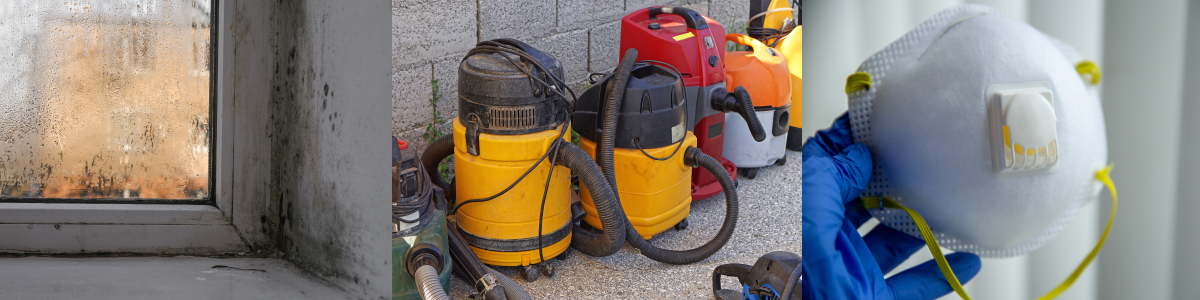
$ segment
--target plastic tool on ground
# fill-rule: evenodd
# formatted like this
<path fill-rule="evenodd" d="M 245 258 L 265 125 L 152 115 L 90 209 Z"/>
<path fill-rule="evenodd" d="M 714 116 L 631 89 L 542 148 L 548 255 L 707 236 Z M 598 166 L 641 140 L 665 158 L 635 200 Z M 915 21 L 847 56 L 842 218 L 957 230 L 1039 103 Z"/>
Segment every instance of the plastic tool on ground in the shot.
<path fill-rule="evenodd" d="M 712 277 L 714 295 L 717 300 L 776 300 L 801 299 L 801 290 L 797 284 L 802 272 L 800 256 L 794 253 L 782 251 L 774 251 L 761 256 L 753 266 L 735 263 L 721 265 L 714 269 Z M 742 285 L 742 292 L 722 288 L 721 281 L 722 276 L 736 277 Z"/>

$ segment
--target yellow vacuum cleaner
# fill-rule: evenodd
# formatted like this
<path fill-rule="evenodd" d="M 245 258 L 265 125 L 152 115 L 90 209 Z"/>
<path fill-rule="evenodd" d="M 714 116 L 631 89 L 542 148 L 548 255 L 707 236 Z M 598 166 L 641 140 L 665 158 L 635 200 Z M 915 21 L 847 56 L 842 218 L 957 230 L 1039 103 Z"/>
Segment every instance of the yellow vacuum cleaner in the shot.
<path fill-rule="evenodd" d="M 604 182 L 599 169 L 582 150 L 565 140 L 570 127 L 569 119 L 570 103 L 565 100 L 574 95 L 562 80 L 562 67 L 555 58 L 517 40 L 498 39 L 481 42 L 466 55 L 460 64 L 458 78 L 459 112 L 453 123 L 453 134 L 438 139 L 427 148 L 422 160 L 432 171 L 445 157 L 454 156 L 454 207 L 449 212 L 455 216 L 458 232 L 483 263 L 500 266 L 522 266 L 526 280 L 536 280 L 539 268 L 546 276 L 553 276 L 553 267 L 544 263 L 547 258 L 563 255 L 570 245 L 588 255 L 603 256 L 614 254 L 623 244 L 624 222 L 611 189 L 591 190 L 604 228 L 615 228 L 596 235 L 573 226 L 571 204 L 571 171 L 575 171 L 584 182 Z M 439 175 L 431 174 L 432 180 L 439 186 L 451 188 Z"/>
<path fill-rule="evenodd" d="M 674 264 L 687 264 L 701 261 L 719 250 L 729 239 L 736 225 L 737 213 L 737 196 L 732 179 L 720 163 L 697 148 L 697 139 L 687 127 L 687 99 L 681 74 L 672 66 L 663 62 L 649 60 L 636 64 L 637 49 L 629 48 L 615 71 L 583 94 L 576 103 L 574 119 L 582 148 L 595 158 L 608 183 L 580 183 L 581 192 L 610 187 L 618 192 L 620 202 L 627 217 L 626 240 L 644 255 L 659 262 Z M 684 251 L 658 249 L 645 240 L 670 228 L 685 229 L 692 198 L 690 181 L 694 167 L 703 167 L 716 177 L 726 196 L 727 211 L 722 226 L 715 238 L 698 248 Z M 599 202 L 589 193 L 581 196 L 585 212 L 584 223 L 596 228 L 609 229 L 599 214 Z"/>

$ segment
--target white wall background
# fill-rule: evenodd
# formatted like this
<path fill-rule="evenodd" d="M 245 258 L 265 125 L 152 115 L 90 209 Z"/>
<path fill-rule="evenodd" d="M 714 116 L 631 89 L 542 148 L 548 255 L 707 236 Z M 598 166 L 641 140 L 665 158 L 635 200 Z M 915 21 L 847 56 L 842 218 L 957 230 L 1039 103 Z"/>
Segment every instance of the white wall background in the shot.
<path fill-rule="evenodd" d="M 1116 165 L 1113 176 L 1121 197 L 1116 223 L 1100 256 L 1061 299 L 1200 299 L 1200 234 L 1194 230 L 1200 223 L 1185 213 L 1200 208 L 1200 201 L 1180 196 L 1200 194 L 1200 159 L 1189 155 L 1200 143 L 1200 122 L 1182 117 L 1200 115 L 1200 84 L 1185 85 L 1200 80 L 1200 6 L 1189 7 L 1184 1 L 1082 0 L 1040 1 L 1018 0 L 909 0 L 889 1 L 855 0 L 844 1 L 812 0 L 805 2 L 806 70 L 804 125 L 806 135 L 826 127 L 846 109 L 845 79 L 862 61 L 942 9 L 964 3 L 976 3 L 994 6 L 1077 48 L 1084 57 L 1097 61 L 1103 73 L 1101 89 L 1109 140 L 1109 159 Z M 1106 191 L 1100 201 L 1090 203 L 1070 225 L 1047 245 L 1028 255 L 1005 259 L 985 259 L 981 273 L 965 287 L 975 299 L 1030 299 L 1039 297 L 1065 279 L 1090 250 L 1103 230 L 1111 205 Z M 914 266 L 931 258 L 927 251 L 920 251 L 898 269 Z M 860 229 L 865 233 L 875 221 Z M 957 299 L 953 293 L 943 299 Z"/>

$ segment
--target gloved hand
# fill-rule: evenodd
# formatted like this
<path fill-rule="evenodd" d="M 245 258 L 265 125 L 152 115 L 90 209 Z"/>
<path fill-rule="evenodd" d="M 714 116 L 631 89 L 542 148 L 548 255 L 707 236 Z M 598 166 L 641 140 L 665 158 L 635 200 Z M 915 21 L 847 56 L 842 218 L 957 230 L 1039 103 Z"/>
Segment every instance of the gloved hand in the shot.
<path fill-rule="evenodd" d="M 951 293 L 952 289 L 933 260 L 901 272 L 885 280 L 883 275 L 893 269 L 916 251 L 926 251 L 924 241 L 886 226 L 877 226 L 863 238 L 856 229 L 871 217 L 857 199 L 868 183 L 872 172 L 872 158 L 866 145 L 852 143 L 848 116 L 844 114 L 833 123 L 831 128 L 818 132 L 803 145 L 802 157 L 803 179 L 803 249 L 802 267 L 804 272 L 802 284 L 804 299 L 932 299 Z M 964 284 L 977 274 L 981 266 L 979 256 L 968 253 L 953 253 L 946 257 L 955 274 Z"/>

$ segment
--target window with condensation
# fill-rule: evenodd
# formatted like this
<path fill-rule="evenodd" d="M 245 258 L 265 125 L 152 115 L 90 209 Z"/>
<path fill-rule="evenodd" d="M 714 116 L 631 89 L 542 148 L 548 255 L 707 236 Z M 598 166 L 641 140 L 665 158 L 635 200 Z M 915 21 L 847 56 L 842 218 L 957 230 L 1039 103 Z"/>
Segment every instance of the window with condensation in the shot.
<path fill-rule="evenodd" d="M 161 203 L 211 203 L 213 177 L 213 55 L 213 0 L 1 0 L 0 5 L 0 202 Z"/>

